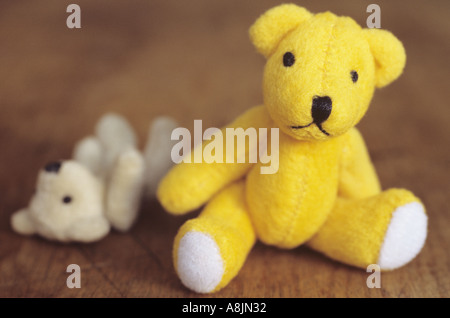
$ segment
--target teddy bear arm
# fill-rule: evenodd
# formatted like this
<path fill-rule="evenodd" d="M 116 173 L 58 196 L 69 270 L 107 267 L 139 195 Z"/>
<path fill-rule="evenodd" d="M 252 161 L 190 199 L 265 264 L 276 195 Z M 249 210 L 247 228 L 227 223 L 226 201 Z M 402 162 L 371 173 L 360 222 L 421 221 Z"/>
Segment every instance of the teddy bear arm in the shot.
<path fill-rule="evenodd" d="M 232 182 L 238 180 L 244 176 L 254 164 L 248 160 L 243 163 L 237 163 L 237 159 L 230 163 L 225 160 L 221 163 L 215 162 L 208 163 L 204 161 L 206 151 L 204 152 L 206 146 L 213 141 L 209 141 L 201 144 L 194 148 L 191 162 L 195 162 L 195 151 L 202 151 L 203 158 L 200 163 L 189 163 L 183 162 L 173 167 L 161 181 L 157 190 L 157 197 L 160 202 L 167 211 L 173 214 L 184 214 L 200 207 L 208 201 L 215 194 Z M 247 111 L 230 124 L 221 130 L 223 139 L 224 157 L 229 155 L 226 151 L 226 128 L 241 128 L 245 131 L 249 128 L 255 128 L 259 137 L 259 128 L 270 128 L 273 124 L 264 106 L 257 106 Z M 248 158 L 250 151 L 256 151 L 257 149 L 252 149 L 246 142 L 245 157 Z M 235 158 L 237 151 L 243 150 L 237 149 L 235 143 Z"/>
<path fill-rule="evenodd" d="M 366 198 L 380 193 L 381 191 L 379 180 L 374 167 L 371 161 L 369 154 L 362 136 L 356 128 L 352 128 L 343 138 L 344 145 L 340 164 L 339 187 L 339 196 L 345 198 Z"/>
<path fill-rule="evenodd" d="M 120 155 L 111 174 L 107 192 L 106 203 L 106 210 L 105 215 L 115 229 L 122 231 L 126 231 L 131 228 L 138 214 L 144 183 L 144 174 L 145 168 L 144 159 L 141 153 L 135 149 L 131 149 Z"/>
<path fill-rule="evenodd" d="M 73 155 L 74 160 L 82 164 L 88 168 L 93 174 L 99 176 L 102 172 L 102 148 L 99 141 L 97 137 L 90 136 L 84 138 L 77 143 L 74 148 Z"/>

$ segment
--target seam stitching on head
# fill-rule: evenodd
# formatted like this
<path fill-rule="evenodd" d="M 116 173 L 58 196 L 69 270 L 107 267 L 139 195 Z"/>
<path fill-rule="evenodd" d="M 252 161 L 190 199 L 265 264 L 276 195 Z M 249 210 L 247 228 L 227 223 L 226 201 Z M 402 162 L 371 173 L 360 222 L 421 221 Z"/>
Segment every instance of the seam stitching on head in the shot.
<path fill-rule="evenodd" d="M 284 34 L 279 40 L 276 45 L 275 45 L 267 56 L 266 59 L 268 59 L 275 53 L 277 49 L 280 45 L 283 40 L 290 34 L 294 31 L 296 30 L 299 25 L 296 26 Z"/>
<path fill-rule="evenodd" d="M 286 231 L 282 238 L 281 237 L 280 242 L 283 242 L 290 238 L 297 222 L 296 222 L 301 209 L 299 208 L 292 213 L 292 221 L 289 227 Z M 327 63 L 327 56 L 328 56 L 331 45 L 331 41 L 334 35 L 336 24 L 336 20 L 335 20 L 331 27 L 328 45 L 326 50 L 325 53 L 325 57 L 324 62 L 322 67 L 323 71 L 323 76 L 321 88 L 323 91 L 323 86 L 325 74 L 325 67 Z M 301 187 L 301 191 L 299 191 L 299 196 L 298 194 L 300 204 L 302 204 L 301 199 L 303 197 L 305 197 L 306 193 L 307 190 L 303 187 Z"/>
<path fill-rule="evenodd" d="M 266 59 L 270 58 L 275 52 L 283 40 L 287 37 L 299 27 L 299 26 L 313 17 L 315 16 L 313 14 L 312 16 L 301 22 L 300 22 L 287 32 L 281 36 L 277 43 L 271 50 L 267 56 Z"/>
<path fill-rule="evenodd" d="M 331 27 L 328 43 L 327 47 L 325 51 L 325 56 L 324 61 L 322 67 L 322 72 L 323 72 L 321 84 L 321 89 L 323 92 L 324 88 L 325 76 L 328 62 L 328 57 L 330 50 L 331 46 L 331 42 L 334 37 L 336 26 L 336 22 L 337 16 Z"/>

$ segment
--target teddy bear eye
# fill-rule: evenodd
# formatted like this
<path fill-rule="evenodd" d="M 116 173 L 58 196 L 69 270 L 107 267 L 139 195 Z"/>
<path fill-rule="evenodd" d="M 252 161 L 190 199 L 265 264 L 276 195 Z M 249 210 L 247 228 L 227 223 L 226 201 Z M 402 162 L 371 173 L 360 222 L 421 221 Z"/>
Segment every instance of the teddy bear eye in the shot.
<path fill-rule="evenodd" d="M 62 200 L 64 204 L 68 204 L 72 201 L 72 197 L 70 196 L 64 196 Z"/>
<path fill-rule="evenodd" d="M 290 52 L 286 52 L 283 57 L 283 63 L 285 67 L 289 67 L 293 65 L 295 62 L 295 56 Z"/>
<path fill-rule="evenodd" d="M 358 81 L 358 74 L 357 72 L 353 70 L 353 71 L 350 72 L 352 81 L 355 83 Z"/>

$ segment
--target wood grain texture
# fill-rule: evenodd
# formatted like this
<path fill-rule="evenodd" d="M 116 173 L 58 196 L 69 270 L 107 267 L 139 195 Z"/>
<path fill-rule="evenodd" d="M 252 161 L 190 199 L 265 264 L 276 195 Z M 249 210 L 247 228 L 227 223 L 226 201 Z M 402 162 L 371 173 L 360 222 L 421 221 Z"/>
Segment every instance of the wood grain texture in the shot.
<path fill-rule="evenodd" d="M 69 30 L 65 26 L 67 1 L 33 1 L 0 1 L 0 273 L 0 297 L 450 297 L 450 228 L 448 212 L 450 153 L 449 59 L 450 53 L 450 1 L 377 1 L 382 11 L 382 27 L 391 30 L 404 42 L 408 56 L 405 74 L 392 85 L 376 93 L 370 110 L 359 126 L 365 138 L 384 187 L 407 187 L 423 200 L 430 217 L 429 236 L 423 252 L 409 265 L 396 271 L 382 274 L 381 289 L 366 288 L 367 272 L 340 264 L 304 247 L 288 251 L 257 244 L 240 273 L 225 289 L 213 295 L 203 296 L 191 293 L 182 286 L 174 272 L 171 257 L 172 241 L 179 226 L 196 213 L 183 217 L 174 217 L 165 213 L 157 202 L 145 201 L 137 225 L 127 234 L 112 233 L 102 241 L 90 245 L 52 243 L 37 237 L 22 237 L 12 232 L 8 221 L 12 213 L 27 204 L 33 190 L 37 171 L 48 161 L 60 158 L 69 158 L 75 142 L 91 132 L 98 118 L 107 111 L 116 111 L 126 116 L 137 130 L 143 146 L 151 118 L 163 114 L 174 116 L 184 127 L 193 128 L 193 119 L 202 119 L 204 127 L 222 126 L 247 109 L 262 102 L 261 83 L 264 59 L 255 52 L 248 38 L 247 29 L 259 15 L 279 1 L 209 1 L 205 0 L 185 1 L 75 1 L 82 7 L 82 30 Z M 367 1 L 305 1 L 301 4 L 313 12 L 329 11 L 350 16 L 365 25 Z M 73 263 L 80 265 L 82 272 L 82 289 L 66 288 L 66 267 Z"/>

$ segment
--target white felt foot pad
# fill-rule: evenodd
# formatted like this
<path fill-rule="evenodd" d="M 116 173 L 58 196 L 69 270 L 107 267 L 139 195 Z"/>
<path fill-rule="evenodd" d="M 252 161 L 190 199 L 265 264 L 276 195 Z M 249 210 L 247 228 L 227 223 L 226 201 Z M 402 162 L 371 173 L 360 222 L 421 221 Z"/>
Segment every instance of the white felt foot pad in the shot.
<path fill-rule="evenodd" d="M 428 219 L 421 204 L 417 202 L 413 202 L 399 207 L 394 212 L 392 218 L 384 239 L 381 249 L 378 262 L 381 269 L 388 270 L 399 268 L 415 258 L 422 248 L 425 242 L 427 235 L 427 227 Z"/>
<path fill-rule="evenodd" d="M 177 269 L 179 277 L 184 285 L 194 291 L 200 293 L 207 293 L 212 291 L 221 282 L 224 271 L 224 267 L 223 262 L 218 245 L 209 235 L 199 232 L 192 231 L 185 234 L 180 241 L 178 251 Z"/>

